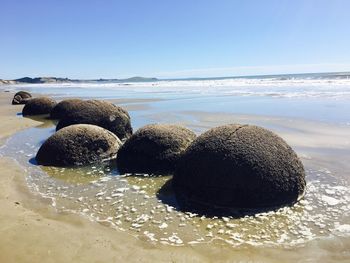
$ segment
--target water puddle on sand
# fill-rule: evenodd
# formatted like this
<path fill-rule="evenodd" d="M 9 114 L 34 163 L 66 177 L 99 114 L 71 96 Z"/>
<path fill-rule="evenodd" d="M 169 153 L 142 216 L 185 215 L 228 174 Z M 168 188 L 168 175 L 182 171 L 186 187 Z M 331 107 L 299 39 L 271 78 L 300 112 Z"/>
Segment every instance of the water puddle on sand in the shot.
<path fill-rule="evenodd" d="M 80 168 L 64 168 L 44 167 L 36 166 L 34 158 L 36 153 L 44 139 L 54 132 L 54 127 L 43 126 L 42 128 L 33 128 L 17 133 L 7 141 L 5 145 L 0 148 L 0 154 L 14 158 L 24 167 L 28 175 L 27 180 L 29 187 L 36 193 L 52 198 L 53 204 L 59 211 L 68 211 L 80 214 L 110 227 L 125 231 L 147 242 L 157 242 L 173 245 L 182 245 L 209 242 L 214 240 L 221 241 L 233 246 L 247 245 L 260 246 L 281 246 L 285 247 L 299 245 L 311 240 L 325 237 L 350 236 L 350 189 L 348 185 L 325 168 L 313 169 L 306 167 L 307 177 L 307 191 L 305 197 L 297 204 L 292 207 L 287 207 L 274 211 L 239 218 L 227 217 L 207 217 L 188 212 L 184 212 L 179 209 L 171 187 L 171 176 L 153 177 L 146 175 L 131 176 L 119 174 L 114 162 L 99 165 Z"/>

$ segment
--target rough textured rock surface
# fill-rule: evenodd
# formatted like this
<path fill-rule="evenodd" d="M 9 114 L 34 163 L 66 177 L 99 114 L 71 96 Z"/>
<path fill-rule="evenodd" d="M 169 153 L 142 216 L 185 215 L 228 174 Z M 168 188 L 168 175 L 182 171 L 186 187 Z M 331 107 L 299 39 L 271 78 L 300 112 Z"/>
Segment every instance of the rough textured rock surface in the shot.
<path fill-rule="evenodd" d="M 35 115 L 48 114 L 50 113 L 52 109 L 57 105 L 56 101 L 48 97 L 37 97 L 39 98 L 35 98 L 28 100 L 24 107 L 22 111 L 23 116 Z"/>
<path fill-rule="evenodd" d="M 128 138 L 132 133 L 132 129 L 129 115 L 127 111 L 120 107 L 114 105 L 114 104 L 105 101 L 91 100 L 81 102 L 79 107 L 76 111 L 68 113 L 65 117 L 61 119 L 57 125 L 56 130 L 75 124 L 90 124 L 99 126 L 104 128 L 112 132 L 117 135 L 121 139 Z"/>
<path fill-rule="evenodd" d="M 76 125 L 72 125 L 62 129 L 48 138 L 40 148 L 36 156 L 38 164 L 50 166 L 68 166 L 83 165 L 101 162 L 111 159 L 115 157 L 121 144 L 121 142 L 116 135 L 105 129 L 94 125 L 80 124 Z"/>
<path fill-rule="evenodd" d="M 81 106 L 79 105 L 84 101 L 80 99 L 68 99 L 60 102 L 51 110 L 50 114 L 50 118 L 53 119 L 61 119 L 71 112 L 74 112 L 80 109 Z"/>
<path fill-rule="evenodd" d="M 28 92 L 24 91 L 20 91 L 15 94 L 13 99 L 12 102 L 13 105 L 22 104 L 26 104 L 27 101 L 32 98 L 32 95 Z"/>
<path fill-rule="evenodd" d="M 173 185 L 179 200 L 191 203 L 204 205 L 210 207 L 247 208 L 256 208 L 277 206 L 295 202 L 303 194 L 305 187 L 305 175 L 303 165 L 289 145 L 280 137 L 268 130 L 257 126 L 233 124 L 219 127 L 209 130 L 197 138 L 187 149 L 180 160 L 173 178 Z"/>
<path fill-rule="evenodd" d="M 119 151 L 117 159 L 118 170 L 123 173 L 143 173 L 164 174 L 173 172 L 179 158 L 179 157 L 195 138 L 196 136 L 193 132 L 186 128 L 175 125 L 152 124 L 141 128 L 126 141 Z"/>

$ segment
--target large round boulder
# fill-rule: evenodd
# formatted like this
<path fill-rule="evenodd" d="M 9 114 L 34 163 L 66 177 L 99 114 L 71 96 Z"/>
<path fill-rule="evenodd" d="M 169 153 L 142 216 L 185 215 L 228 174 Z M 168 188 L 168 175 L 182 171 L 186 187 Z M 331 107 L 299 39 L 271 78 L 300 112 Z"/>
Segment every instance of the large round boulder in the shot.
<path fill-rule="evenodd" d="M 195 138 L 196 136 L 193 132 L 186 128 L 176 125 L 153 124 L 142 127 L 135 133 L 124 143 L 119 152 L 117 158 L 117 164 L 118 168 L 121 173 L 140 173 L 163 174 L 172 173 L 180 156 Z"/>
<path fill-rule="evenodd" d="M 48 138 L 40 148 L 36 156 L 36 159 L 39 164 L 47 166 L 67 166 L 84 165 L 93 163 L 97 163 L 112 159 L 116 157 L 118 150 L 122 143 L 116 135 L 105 129 L 94 125 L 82 124 L 72 125 L 62 129 Z"/>
<path fill-rule="evenodd" d="M 129 115 L 127 111 L 122 108 L 115 105 L 109 102 L 104 101 L 92 100 L 88 100 L 81 103 L 76 111 L 72 111 L 67 113 L 65 117 L 61 119 L 57 125 L 56 130 L 75 124 L 90 124 L 99 126 L 104 128 L 112 132 L 117 135 L 121 139 L 128 138 L 132 133 L 132 129 Z"/>
<path fill-rule="evenodd" d="M 209 208 L 260 208 L 275 207 L 296 202 L 304 193 L 306 183 L 303 165 L 291 147 L 281 138 L 269 130 L 260 127 L 249 125 L 232 124 L 218 127 L 210 130 L 198 137 L 187 149 L 180 160 L 173 178 L 173 186 L 178 199 L 184 204 L 196 205 Z"/>
<path fill-rule="evenodd" d="M 28 92 L 24 91 L 20 91 L 15 94 L 13 99 L 12 102 L 13 105 L 24 104 L 26 104 L 27 101 L 32 98 L 32 95 Z"/>
<path fill-rule="evenodd" d="M 56 101 L 48 97 L 37 97 L 39 98 L 35 98 L 28 100 L 24 107 L 22 111 L 23 116 L 38 115 L 49 114 L 51 111 L 56 105 Z"/>
<path fill-rule="evenodd" d="M 74 112 L 80 109 L 81 107 L 81 105 L 80 104 L 84 101 L 80 99 L 67 99 L 60 102 L 51 110 L 50 114 L 50 118 L 53 119 L 59 120 L 63 118 L 68 114 L 72 112 Z"/>

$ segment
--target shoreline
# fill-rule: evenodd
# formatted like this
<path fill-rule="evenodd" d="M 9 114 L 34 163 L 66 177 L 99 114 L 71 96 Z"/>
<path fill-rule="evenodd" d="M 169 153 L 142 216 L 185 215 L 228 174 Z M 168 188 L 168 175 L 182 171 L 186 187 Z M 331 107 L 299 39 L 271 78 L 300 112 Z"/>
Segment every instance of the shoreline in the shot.
<path fill-rule="evenodd" d="M 266 247 L 262 248 L 240 249 L 219 245 L 213 248 L 212 244 L 189 245 L 177 247 L 151 243 L 135 238 L 127 233 L 112 229 L 96 222 L 92 222 L 78 215 L 67 213 L 57 213 L 50 205 L 48 200 L 35 195 L 29 191 L 24 178 L 25 171 L 13 160 L 5 157 L 0 157 L 0 228 L 2 234 L 0 240 L 0 262 L 36 262 L 44 260 L 48 262 L 117 262 L 121 261 L 140 262 L 147 262 L 151 261 L 160 262 L 214 262 L 280 262 L 280 252 L 289 257 L 283 262 L 295 262 L 302 257 L 318 261 L 324 258 L 324 253 L 332 251 L 331 255 L 327 255 L 328 262 L 346 262 L 350 243 L 348 239 L 338 239 L 336 250 L 331 240 L 323 240 L 320 248 L 316 239 L 300 247 L 290 248 L 272 248 Z M 22 129 L 40 125 L 40 122 L 25 118 L 20 118 L 15 114 L 23 107 L 10 105 L 13 93 L 1 93 L 0 118 L 3 124 L 0 129 L 0 140 L 1 146 L 7 137 Z"/>

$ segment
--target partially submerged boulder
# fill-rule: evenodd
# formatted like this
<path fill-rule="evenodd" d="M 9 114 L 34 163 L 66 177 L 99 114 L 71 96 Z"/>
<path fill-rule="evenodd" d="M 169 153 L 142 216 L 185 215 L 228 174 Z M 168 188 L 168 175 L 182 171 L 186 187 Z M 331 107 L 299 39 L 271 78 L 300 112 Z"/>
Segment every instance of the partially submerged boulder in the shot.
<path fill-rule="evenodd" d="M 67 99 L 60 102 L 51 110 L 50 114 L 50 118 L 53 119 L 59 120 L 63 118 L 68 114 L 76 111 L 80 109 L 81 107 L 81 105 L 80 104 L 84 101 L 80 99 Z"/>
<path fill-rule="evenodd" d="M 121 142 L 118 137 L 106 129 L 94 125 L 82 124 L 77 125 L 72 125 L 62 129 L 48 138 L 40 148 L 36 156 L 36 159 L 39 164 L 47 166 L 67 166 L 84 165 L 93 163 L 97 163 L 112 159 L 116 157 L 118 150 L 121 145 Z"/>
<path fill-rule="evenodd" d="M 91 100 L 81 102 L 76 111 L 73 111 L 66 114 L 66 116 L 61 119 L 57 125 L 56 130 L 59 130 L 64 127 L 75 124 L 90 124 L 99 126 L 104 128 L 112 132 L 117 135 L 121 139 L 128 138 L 132 133 L 132 129 L 129 115 L 127 111 L 122 108 L 115 105 L 109 102 L 103 101 Z"/>
<path fill-rule="evenodd" d="M 195 138 L 197 136 L 187 128 L 176 125 L 153 124 L 142 127 L 125 142 L 118 153 L 117 162 L 119 171 L 123 173 L 142 173 L 163 174 L 172 173 L 180 156 Z"/>
<path fill-rule="evenodd" d="M 303 165 L 291 147 L 280 137 L 268 130 L 257 126 L 233 124 L 211 129 L 200 136 L 190 145 L 182 156 L 180 160 L 173 178 L 173 184 L 176 195 L 184 204 L 193 204 L 211 208 L 217 207 L 232 208 L 251 208 L 272 207 L 294 203 L 303 195 L 306 183 Z"/>
<path fill-rule="evenodd" d="M 26 104 L 27 101 L 32 98 L 32 95 L 28 92 L 24 91 L 20 91 L 15 94 L 13 99 L 12 102 L 13 105 L 24 104 Z"/>
<path fill-rule="evenodd" d="M 35 98 L 28 100 L 24 107 L 22 111 L 23 116 L 38 115 L 49 114 L 51 111 L 56 105 L 56 101 L 51 98 L 47 97 L 37 97 L 39 98 Z"/>

